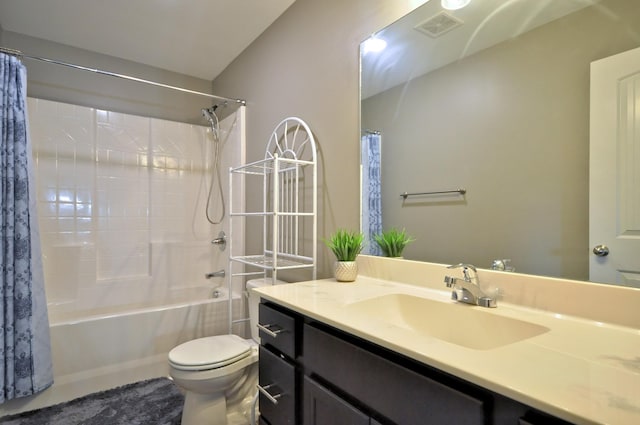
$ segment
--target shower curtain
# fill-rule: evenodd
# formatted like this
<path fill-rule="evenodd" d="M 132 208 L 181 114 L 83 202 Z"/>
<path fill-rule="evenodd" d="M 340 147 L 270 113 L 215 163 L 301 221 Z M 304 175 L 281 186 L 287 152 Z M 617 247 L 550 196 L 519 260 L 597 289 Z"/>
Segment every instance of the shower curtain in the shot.
<path fill-rule="evenodd" d="M 39 235 L 37 222 L 35 189 L 32 168 L 31 146 L 28 136 L 26 109 L 26 69 L 18 58 L 0 52 L 0 128 L 1 132 L 0 157 L 1 189 L 0 193 L 1 223 L 0 270 L 2 274 L 0 287 L 0 402 L 31 395 L 48 387 L 53 383 L 50 343 Z"/>
<path fill-rule="evenodd" d="M 361 143 L 362 189 L 362 231 L 364 235 L 365 248 L 363 249 L 363 253 L 373 255 L 382 255 L 382 251 L 374 241 L 373 236 L 378 233 L 382 232 L 381 179 L 381 137 L 380 133 L 374 132 L 367 132 L 362 136 Z"/>

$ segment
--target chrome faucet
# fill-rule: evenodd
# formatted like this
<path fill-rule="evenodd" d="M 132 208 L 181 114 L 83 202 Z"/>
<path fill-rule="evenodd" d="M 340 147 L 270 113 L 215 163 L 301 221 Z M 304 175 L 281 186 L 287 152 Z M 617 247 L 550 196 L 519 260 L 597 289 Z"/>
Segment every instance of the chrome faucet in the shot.
<path fill-rule="evenodd" d="M 205 276 L 206 279 L 210 279 L 216 277 L 225 277 L 226 274 L 224 269 L 214 272 L 206 273 Z"/>
<path fill-rule="evenodd" d="M 451 298 L 457 301 L 480 306 L 485 307 L 493 308 L 497 307 L 496 299 L 488 296 L 481 290 L 476 269 L 473 265 L 461 263 L 460 264 L 448 266 L 448 269 L 462 268 L 464 279 L 457 278 L 449 276 L 445 276 L 444 281 L 448 288 L 453 288 Z M 473 271 L 473 277 L 469 274 Z"/>

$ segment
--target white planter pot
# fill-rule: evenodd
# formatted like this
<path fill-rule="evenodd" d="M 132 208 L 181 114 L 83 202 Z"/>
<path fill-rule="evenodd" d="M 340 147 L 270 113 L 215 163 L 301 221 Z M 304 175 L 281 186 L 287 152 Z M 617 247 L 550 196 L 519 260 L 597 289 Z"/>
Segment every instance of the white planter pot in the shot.
<path fill-rule="evenodd" d="M 355 281 L 358 273 L 358 269 L 357 262 L 353 261 L 336 261 L 334 268 L 334 275 L 337 281 L 342 282 L 351 282 Z"/>

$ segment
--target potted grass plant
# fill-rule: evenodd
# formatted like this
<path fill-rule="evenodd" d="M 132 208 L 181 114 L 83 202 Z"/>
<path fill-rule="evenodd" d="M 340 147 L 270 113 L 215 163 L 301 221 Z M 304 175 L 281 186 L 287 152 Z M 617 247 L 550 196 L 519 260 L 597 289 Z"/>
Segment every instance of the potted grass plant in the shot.
<path fill-rule="evenodd" d="M 394 228 L 391 229 L 378 234 L 374 235 L 374 239 L 383 252 L 385 257 L 402 257 L 403 250 L 407 245 L 415 240 L 415 239 L 407 235 L 405 229 L 399 231 Z"/>
<path fill-rule="evenodd" d="M 327 246 L 333 253 L 337 260 L 334 269 L 334 275 L 337 281 L 344 282 L 351 282 L 356 280 L 358 270 L 356 258 L 363 248 L 364 237 L 362 233 L 343 230 L 339 229 L 327 240 L 324 241 Z"/>

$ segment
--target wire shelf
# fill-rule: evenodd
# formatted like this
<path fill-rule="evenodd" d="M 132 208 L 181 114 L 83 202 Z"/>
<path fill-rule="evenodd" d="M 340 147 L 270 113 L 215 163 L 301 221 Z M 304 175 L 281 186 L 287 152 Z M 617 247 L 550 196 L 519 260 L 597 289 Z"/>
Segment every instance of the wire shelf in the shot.
<path fill-rule="evenodd" d="M 314 165 L 313 161 L 294 159 L 279 157 L 268 158 L 229 169 L 231 173 L 238 173 L 262 176 L 269 175 L 275 171 L 276 163 L 278 161 L 278 173 L 285 173 L 296 169 L 301 166 L 309 166 Z"/>
<path fill-rule="evenodd" d="M 236 253 L 232 237 L 229 242 L 229 275 L 242 278 L 255 275 L 249 268 L 260 270 L 265 280 L 269 279 L 276 284 L 280 271 L 284 272 L 284 279 L 298 279 L 298 270 L 309 270 L 312 281 L 316 279 L 317 259 L 317 213 L 318 185 L 315 141 L 309 127 L 299 118 L 289 117 L 276 126 L 267 146 L 264 159 L 235 167 L 229 168 L 229 186 L 230 222 L 229 233 L 233 235 L 235 228 L 244 229 L 251 217 L 251 225 L 259 224 L 253 217 L 262 219 L 261 249 L 257 247 L 259 238 L 248 253 L 243 246 Z M 234 199 L 236 189 L 240 194 L 241 203 L 237 204 Z M 261 184 L 262 194 L 256 193 Z M 232 320 L 229 312 L 230 330 Z M 286 270 L 297 270 L 290 273 Z"/>
<path fill-rule="evenodd" d="M 232 260 L 248 265 L 268 270 L 282 270 L 313 267 L 314 265 L 313 260 L 307 257 L 299 257 L 296 259 L 293 257 L 287 258 L 277 257 L 277 264 L 273 257 L 262 255 L 249 255 L 247 256 L 242 256 L 232 257 Z"/>

